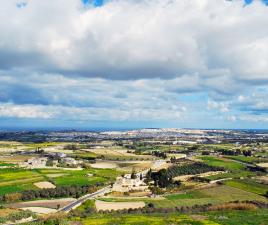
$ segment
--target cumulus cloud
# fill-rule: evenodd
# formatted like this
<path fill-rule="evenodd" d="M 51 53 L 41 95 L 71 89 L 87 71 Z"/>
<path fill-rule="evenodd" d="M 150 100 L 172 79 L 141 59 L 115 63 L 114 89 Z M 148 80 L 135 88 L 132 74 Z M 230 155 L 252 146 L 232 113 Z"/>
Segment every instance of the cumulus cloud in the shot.
<path fill-rule="evenodd" d="M 207 114 L 224 115 L 226 121 L 239 121 L 240 115 L 245 119 L 258 114 L 263 118 L 268 111 L 266 101 L 268 90 L 255 91 L 260 87 L 268 84 L 268 34 L 266 17 L 268 10 L 261 1 L 255 1 L 245 8 L 244 1 L 206 0 L 191 0 L 187 1 L 177 0 L 109 0 L 101 7 L 86 6 L 79 0 L 60 0 L 50 1 L 34 0 L 23 1 L 11 0 L 1 3 L 0 18 L 0 93 L 1 116 L 14 117 L 67 118 L 71 119 L 82 118 L 86 120 L 100 120 L 105 117 L 111 120 L 190 120 L 195 121 L 202 120 L 202 115 Z M 19 114 L 19 109 L 25 113 Z"/>
<path fill-rule="evenodd" d="M 229 110 L 228 105 L 226 103 L 213 101 L 209 100 L 208 103 L 207 107 L 209 110 L 212 109 L 216 109 L 223 113 L 228 112 Z"/>
<path fill-rule="evenodd" d="M 154 1 L 156 0 L 136 1 L 113 0 L 98 8 L 84 8 L 81 2 L 77 0 L 64 1 L 60 0 L 51 2 L 38 0 L 28 2 L 27 6 L 20 10 L 16 6 L 16 1 L 12 0 L 2 4 L 0 28 L 3 32 L 0 35 L 1 40 L 0 47 L 1 53 L 0 65 L 5 68 L 28 67 L 46 72 L 59 72 L 90 77 L 102 77 L 112 79 L 132 79 L 157 77 L 165 79 L 186 74 L 205 76 L 212 74 L 213 79 L 218 76 L 225 76 L 224 80 L 267 81 L 268 66 L 267 59 L 268 30 L 262 28 L 267 27 L 267 21 L 263 19 L 267 14 L 268 9 L 258 1 L 248 7 L 243 7 L 243 1 L 213 1 L 205 0 L 201 2 L 197 0 L 185 1 L 171 0 Z M 221 71 L 227 71 L 224 75 Z"/>
<path fill-rule="evenodd" d="M 4 104 L 0 104 L 0 117 L 7 117 L 28 118 L 40 118 L 47 119 L 52 117 L 52 114 L 48 112 L 43 108 L 38 106 L 28 105 L 23 105 Z"/>

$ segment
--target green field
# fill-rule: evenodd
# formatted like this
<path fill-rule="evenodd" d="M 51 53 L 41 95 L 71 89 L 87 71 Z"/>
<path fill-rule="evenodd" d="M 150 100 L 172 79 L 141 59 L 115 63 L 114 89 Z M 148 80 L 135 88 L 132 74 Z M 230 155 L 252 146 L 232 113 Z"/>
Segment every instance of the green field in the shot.
<path fill-rule="evenodd" d="M 170 224 L 168 225 L 176 224 L 187 225 L 185 224 L 200 225 L 215 225 L 219 224 L 205 219 L 201 220 L 196 220 L 187 215 L 100 215 L 102 216 L 98 216 L 92 217 L 82 220 L 83 225 L 124 225 L 161 225 Z"/>
<path fill-rule="evenodd" d="M 39 148 L 50 147 L 58 146 L 59 145 L 63 143 L 57 142 L 44 142 L 42 143 L 23 143 L 23 145 L 29 148 L 34 149 L 38 148 L 39 146 Z"/>
<path fill-rule="evenodd" d="M 158 208 L 165 207 L 188 206 L 208 204 L 208 203 L 215 204 L 228 202 L 237 200 L 241 201 L 246 200 L 255 200 L 267 202 L 266 198 L 253 193 L 248 192 L 231 187 L 223 185 L 211 188 L 193 191 L 188 193 L 189 194 L 180 195 L 182 194 L 176 195 L 166 196 L 166 200 L 162 200 L 150 201 Z"/>
<path fill-rule="evenodd" d="M 257 183 L 254 181 L 249 179 L 246 179 L 242 180 L 229 180 L 224 182 L 226 185 L 237 188 L 250 192 L 255 193 L 261 195 L 265 195 L 268 190 L 268 185 Z"/>
<path fill-rule="evenodd" d="M 218 204 L 233 201 L 258 200 L 256 201 L 268 202 L 266 198 L 257 194 L 224 185 L 203 189 L 191 191 L 183 194 L 177 194 L 165 195 L 165 199 L 141 198 L 131 199 L 131 201 L 139 201 L 143 201 L 147 203 L 153 203 L 156 208 L 169 208 L 185 206 L 189 206 L 209 204 Z M 125 198 L 101 198 L 101 200 L 108 201 L 130 201 L 129 199 Z"/>
<path fill-rule="evenodd" d="M 246 166 L 238 162 L 233 161 L 228 159 L 215 157 L 211 156 L 203 156 L 199 157 L 203 162 L 211 166 L 215 166 L 222 167 L 229 171 L 229 173 L 214 175 L 207 177 L 208 178 L 211 180 L 215 180 L 225 178 L 236 178 L 252 176 L 256 175 L 257 174 L 248 170 L 247 170 Z"/>
<path fill-rule="evenodd" d="M 219 158 L 211 156 L 202 156 L 198 158 L 202 159 L 206 164 L 213 166 L 223 167 L 227 169 L 232 171 L 244 169 L 245 167 L 245 166 L 239 163 L 228 160 L 223 158 Z"/>
<path fill-rule="evenodd" d="M 243 162 L 248 163 L 255 163 L 268 162 L 268 158 L 262 158 L 256 157 L 250 156 L 252 157 L 240 156 L 225 156 L 225 158 L 232 159 Z"/>
<path fill-rule="evenodd" d="M 85 219 L 77 218 L 72 218 L 71 221 L 78 221 L 85 225 L 176 225 L 174 224 L 189 225 L 264 225 L 268 224 L 268 209 L 259 209 L 255 210 L 244 210 L 218 211 L 203 213 L 184 215 L 175 213 L 169 214 L 161 214 L 157 213 L 144 215 L 140 214 L 133 214 L 135 215 L 128 214 L 124 215 L 120 214 L 107 214 L 103 215 L 101 214 L 89 216 Z"/>
<path fill-rule="evenodd" d="M 0 167 L 13 167 L 16 165 L 11 163 L 0 162 Z"/>
<path fill-rule="evenodd" d="M 191 192 L 180 194 L 176 194 L 166 195 L 165 198 L 169 200 L 174 201 L 184 199 L 194 199 L 208 197 L 200 192 L 196 191 L 191 191 Z"/>
<path fill-rule="evenodd" d="M 100 183 L 108 183 L 114 180 L 120 174 L 116 170 L 110 169 L 88 169 L 75 171 L 71 170 L 53 169 L 36 169 L 30 170 L 15 168 L 10 168 L 6 169 L 0 169 L 0 196 L 8 193 L 19 192 L 25 190 L 32 190 L 37 189 L 33 184 L 37 182 L 44 181 L 50 181 L 57 186 L 74 185 L 86 185 Z"/>
<path fill-rule="evenodd" d="M 15 168 L 10 168 L 8 169 L 0 169 L 0 195 L 4 195 L 5 194 L 15 192 L 32 189 L 36 189 L 33 184 L 33 183 L 45 180 L 45 179 L 42 175 L 37 172 L 33 170 L 27 170 Z"/>
<path fill-rule="evenodd" d="M 205 215 L 208 216 L 209 220 L 214 221 L 222 225 L 267 225 L 268 223 L 268 209 L 259 209 L 255 210 L 247 211 L 240 210 L 242 211 L 237 210 L 233 211 L 213 212 L 206 213 Z"/>
<path fill-rule="evenodd" d="M 110 169 L 95 169 L 91 168 L 93 169 L 75 170 L 55 170 L 47 169 L 37 170 L 40 174 L 44 175 L 48 179 L 52 181 L 56 186 L 71 185 L 78 185 L 95 184 L 99 182 L 109 182 L 114 180 L 119 174 L 116 170 Z M 59 174 L 62 176 L 56 177 L 50 177 L 48 176 L 52 174 Z"/>

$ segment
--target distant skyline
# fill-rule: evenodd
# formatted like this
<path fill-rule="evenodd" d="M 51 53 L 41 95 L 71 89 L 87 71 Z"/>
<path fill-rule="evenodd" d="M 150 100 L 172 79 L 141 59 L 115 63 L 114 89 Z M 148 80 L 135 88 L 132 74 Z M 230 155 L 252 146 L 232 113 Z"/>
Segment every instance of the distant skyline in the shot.
<path fill-rule="evenodd" d="M 51 1 L 37 0 L 9 0 L 1 2 L 0 17 L 0 129 L 32 128 L 37 129 L 59 128 L 78 129 L 104 128 L 119 129 L 154 127 L 236 129 L 268 129 L 268 19 L 268 0 L 187 0 L 58 0 Z"/>

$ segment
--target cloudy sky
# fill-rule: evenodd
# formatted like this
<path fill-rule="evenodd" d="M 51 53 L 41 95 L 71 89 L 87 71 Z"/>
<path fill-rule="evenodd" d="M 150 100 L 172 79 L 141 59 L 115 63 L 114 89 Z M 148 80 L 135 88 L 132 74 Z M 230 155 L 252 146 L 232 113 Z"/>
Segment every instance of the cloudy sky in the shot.
<path fill-rule="evenodd" d="M 161 127 L 224 128 L 268 128 L 268 10 L 267 1 L 257 0 L 109 0 L 55 0 L 51 1 L 37 0 L 2 0 L 0 11 L 0 128 L 34 127 L 91 128 L 98 127 L 113 128 Z"/>

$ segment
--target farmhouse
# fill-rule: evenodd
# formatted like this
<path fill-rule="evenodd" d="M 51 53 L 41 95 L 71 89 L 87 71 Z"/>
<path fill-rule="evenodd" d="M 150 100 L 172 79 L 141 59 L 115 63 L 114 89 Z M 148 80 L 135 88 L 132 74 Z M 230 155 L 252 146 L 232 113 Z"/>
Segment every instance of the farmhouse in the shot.
<path fill-rule="evenodd" d="M 132 180 L 130 175 L 126 175 L 123 177 L 119 177 L 117 178 L 115 184 L 114 182 L 113 188 L 112 190 L 116 192 L 121 192 L 138 191 L 144 191 L 148 190 L 148 186 L 144 183 L 144 181 L 139 178 L 141 177 L 138 177 L 133 179 Z"/>
<path fill-rule="evenodd" d="M 30 168 L 41 168 L 46 167 L 46 162 L 47 164 L 48 158 L 46 157 L 34 157 L 29 159 L 25 162 L 20 164 L 20 166 Z"/>
<path fill-rule="evenodd" d="M 62 158 L 61 161 L 62 162 L 66 164 L 66 165 L 73 166 L 74 165 L 75 166 L 83 162 L 81 161 L 75 160 L 74 158 L 66 157 L 67 158 Z"/>

